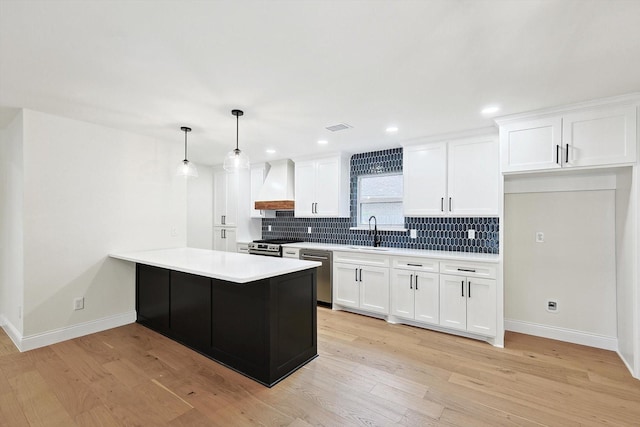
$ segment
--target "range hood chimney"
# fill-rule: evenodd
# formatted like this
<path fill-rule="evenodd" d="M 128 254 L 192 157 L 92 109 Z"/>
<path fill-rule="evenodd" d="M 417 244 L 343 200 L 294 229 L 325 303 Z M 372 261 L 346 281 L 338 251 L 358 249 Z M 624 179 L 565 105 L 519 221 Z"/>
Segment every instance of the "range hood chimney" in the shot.
<path fill-rule="evenodd" d="M 290 159 L 278 160 L 280 161 L 269 162 L 270 168 L 268 173 L 255 201 L 255 209 L 260 210 L 294 210 L 294 164 Z"/>

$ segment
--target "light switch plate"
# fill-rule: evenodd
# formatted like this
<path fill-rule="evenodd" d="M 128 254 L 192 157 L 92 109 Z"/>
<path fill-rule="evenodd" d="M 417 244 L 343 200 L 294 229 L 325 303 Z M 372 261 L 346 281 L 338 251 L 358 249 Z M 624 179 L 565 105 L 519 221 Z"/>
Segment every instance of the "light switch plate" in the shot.
<path fill-rule="evenodd" d="M 410 229 L 410 238 L 412 239 L 416 239 L 417 237 L 417 230 L 415 229 Z"/>
<path fill-rule="evenodd" d="M 476 230 L 474 229 L 470 229 L 466 232 L 468 232 L 468 239 L 472 240 L 476 238 Z"/>
<path fill-rule="evenodd" d="M 535 241 L 538 243 L 543 243 L 544 241 L 544 233 L 540 231 L 537 231 L 535 235 Z"/>

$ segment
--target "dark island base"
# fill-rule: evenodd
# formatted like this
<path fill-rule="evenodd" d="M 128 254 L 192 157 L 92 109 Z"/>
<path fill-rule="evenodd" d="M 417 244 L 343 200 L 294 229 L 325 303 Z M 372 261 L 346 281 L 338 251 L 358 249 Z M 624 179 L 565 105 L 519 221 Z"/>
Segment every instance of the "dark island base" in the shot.
<path fill-rule="evenodd" d="M 242 284 L 226 281 L 140 264 L 136 265 L 136 300 L 137 322 L 265 385 L 271 387 L 317 356 L 316 268 Z"/>

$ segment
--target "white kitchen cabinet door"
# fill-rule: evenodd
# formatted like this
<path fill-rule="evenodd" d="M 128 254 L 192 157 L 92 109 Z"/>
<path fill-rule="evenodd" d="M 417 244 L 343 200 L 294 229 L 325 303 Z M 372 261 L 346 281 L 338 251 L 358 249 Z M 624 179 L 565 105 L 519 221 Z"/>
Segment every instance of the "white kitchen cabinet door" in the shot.
<path fill-rule="evenodd" d="M 238 205 L 239 177 L 239 172 L 229 173 L 223 170 L 214 172 L 214 199 L 213 197 L 214 226 L 237 226 Z"/>
<path fill-rule="evenodd" d="M 413 320 L 415 318 L 415 314 L 413 281 L 414 273 L 408 270 L 392 269 L 390 276 L 390 283 L 391 315 Z"/>
<path fill-rule="evenodd" d="M 236 231 L 235 227 L 226 228 L 228 227 L 214 227 L 213 242 L 213 246 L 214 250 L 220 251 L 233 252 L 237 252 L 238 250 L 237 246 Z"/>
<path fill-rule="evenodd" d="M 499 212 L 499 189 L 500 171 L 499 146 L 495 137 L 491 136 L 484 139 L 475 138 L 450 142 L 448 146 L 448 169 L 446 210 L 452 215 L 470 215 L 497 216 Z"/>
<path fill-rule="evenodd" d="M 439 324 L 444 327 L 460 330 L 466 330 L 467 320 L 467 289 L 465 277 L 446 275 L 441 274 L 439 279 L 440 281 L 440 319 Z"/>
<path fill-rule="evenodd" d="M 316 175 L 315 180 L 316 184 L 315 191 L 315 214 L 321 216 L 340 216 L 340 196 L 338 193 L 340 190 L 340 165 L 339 158 L 335 158 L 321 159 L 316 162 Z"/>
<path fill-rule="evenodd" d="M 403 152 L 403 185 L 404 189 L 403 206 L 405 216 L 440 216 L 446 214 L 447 170 L 447 145 L 443 142 L 414 147 L 404 147 Z"/>
<path fill-rule="evenodd" d="M 360 266 L 358 271 L 360 283 L 360 303 L 359 307 L 364 310 L 382 314 L 389 314 L 389 269 L 387 268 L 364 266 Z"/>
<path fill-rule="evenodd" d="M 636 109 L 633 105 L 615 108 L 606 108 L 563 115 L 562 141 L 564 153 L 564 166 L 589 166 L 636 162 Z"/>
<path fill-rule="evenodd" d="M 473 278 L 468 279 L 467 292 L 467 331 L 484 335 L 495 336 L 496 332 L 496 280 Z"/>
<path fill-rule="evenodd" d="M 561 168 L 562 155 L 561 151 L 562 139 L 562 117 L 552 117 L 507 124 L 500 126 L 500 137 L 501 163 L 503 172 L 513 172 Z"/>
<path fill-rule="evenodd" d="M 310 160 L 296 161 L 295 166 L 295 217 L 349 217 L 349 177 L 348 158 L 341 156 L 333 156 L 324 158 Z"/>
<path fill-rule="evenodd" d="M 307 161 L 303 162 L 295 162 L 295 200 L 294 215 L 297 217 L 309 217 L 314 216 L 316 199 L 316 165 L 315 161 Z"/>
<path fill-rule="evenodd" d="M 334 263 L 333 268 L 333 283 L 334 303 L 337 304 L 348 307 L 358 308 L 360 296 L 358 277 L 358 266 L 351 264 Z"/>
<path fill-rule="evenodd" d="M 413 286 L 415 299 L 414 310 L 414 317 L 416 321 L 433 324 L 439 324 L 440 315 L 439 310 L 440 303 L 439 296 L 439 275 L 435 273 L 414 272 Z"/>

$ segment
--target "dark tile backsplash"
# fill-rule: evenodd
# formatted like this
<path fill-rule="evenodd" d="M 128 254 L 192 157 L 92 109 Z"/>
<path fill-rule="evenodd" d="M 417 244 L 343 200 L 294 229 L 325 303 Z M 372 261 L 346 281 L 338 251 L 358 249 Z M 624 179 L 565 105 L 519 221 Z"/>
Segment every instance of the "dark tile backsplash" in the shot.
<path fill-rule="evenodd" d="M 355 245 L 372 245 L 373 237 L 365 230 L 350 230 L 356 223 L 357 208 L 356 203 L 357 179 L 360 174 L 386 173 L 402 171 L 402 148 L 357 154 L 351 157 L 351 218 L 295 218 L 292 211 L 278 211 L 275 218 L 262 219 L 262 238 L 295 238 L 310 242 Z M 405 228 L 417 230 L 417 239 L 410 239 L 409 232 L 389 231 L 378 231 L 381 238 L 381 246 L 386 247 L 498 254 L 499 248 L 499 219 L 491 217 L 450 218 L 446 217 L 405 217 Z M 476 239 L 468 240 L 466 231 L 471 228 L 476 230 Z M 268 231 L 268 225 L 273 229 Z M 313 231 L 308 233 L 308 227 Z"/>

